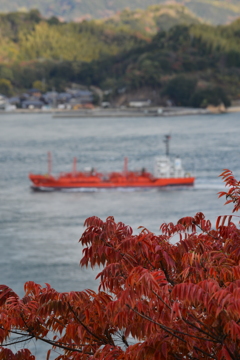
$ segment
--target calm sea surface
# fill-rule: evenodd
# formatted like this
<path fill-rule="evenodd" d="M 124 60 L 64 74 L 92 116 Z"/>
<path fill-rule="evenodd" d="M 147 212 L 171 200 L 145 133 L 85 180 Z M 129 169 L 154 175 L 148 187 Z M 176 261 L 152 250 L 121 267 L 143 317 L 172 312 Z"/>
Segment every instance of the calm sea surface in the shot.
<path fill-rule="evenodd" d="M 41 284 L 49 283 L 59 291 L 82 290 L 86 288 L 97 289 L 98 283 L 94 280 L 98 270 L 81 269 L 79 265 L 82 249 L 78 241 L 84 229 L 83 224 L 87 217 L 95 215 L 103 219 L 109 216 L 114 216 L 116 221 L 121 221 L 133 227 L 136 234 L 140 225 L 158 234 L 160 225 L 164 222 L 176 222 L 180 217 L 193 215 L 200 210 L 214 223 L 217 215 L 231 213 L 231 207 L 223 207 L 224 199 L 217 199 L 217 192 L 224 188 L 218 176 L 224 167 L 233 170 L 236 177 L 240 178 L 240 113 L 235 114 L 190 116 L 166 118 L 162 117 L 130 118 L 68 118 L 62 119 L 52 118 L 50 114 L 28 114 L 14 115 L 8 114 L 0 116 L 0 284 L 6 284 L 19 294 L 23 296 L 23 286 L 26 281 L 31 280 Z M 90 166 L 102 171 L 122 170 L 124 157 L 129 156 L 129 169 L 140 169 L 144 167 L 153 172 L 154 156 L 164 154 L 165 148 L 162 137 L 171 132 L 170 153 L 181 157 L 186 171 L 194 172 L 197 180 L 194 188 L 171 188 L 133 191 L 105 190 L 90 192 L 73 191 L 57 192 L 32 192 L 28 178 L 28 173 L 47 173 L 47 151 L 51 151 L 53 158 L 53 173 L 71 170 L 73 157 L 77 157 L 79 170 Z M 38 360 L 42 357 L 41 351 L 36 346 L 35 351 Z"/>

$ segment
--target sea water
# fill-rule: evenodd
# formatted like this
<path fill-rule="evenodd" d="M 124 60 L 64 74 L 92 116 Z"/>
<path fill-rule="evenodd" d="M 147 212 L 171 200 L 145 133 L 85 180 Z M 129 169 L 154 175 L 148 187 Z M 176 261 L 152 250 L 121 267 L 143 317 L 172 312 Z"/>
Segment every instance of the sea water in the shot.
<path fill-rule="evenodd" d="M 183 216 L 192 216 L 201 211 L 214 223 L 218 215 L 231 214 L 231 206 L 223 207 L 224 199 L 218 199 L 217 192 L 224 189 L 222 181 L 218 176 L 224 168 L 232 169 L 236 177 L 240 179 L 240 113 L 216 115 L 200 115 L 180 117 L 108 118 L 52 118 L 51 114 L 6 114 L 0 116 L 0 284 L 6 284 L 21 296 L 23 295 L 23 286 L 25 282 L 31 280 L 41 284 L 48 283 L 58 291 L 79 291 L 88 288 L 97 290 L 98 283 L 95 279 L 99 269 L 80 268 L 79 264 L 82 254 L 82 249 L 78 241 L 84 229 L 84 219 L 94 215 L 104 219 L 109 216 L 114 216 L 115 220 L 129 224 L 137 234 L 138 226 L 144 226 L 156 234 L 160 234 L 159 226 L 164 222 L 175 222 Z M 32 192 L 27 173 L 47 173 L 47 152 L 51 150 L 53 161 L 53 174 L 72 171 L 72 157 L 77 157 L 79 170 L 89 167 L 93 167 L 101 172 L 122 171 L 124 156 L 129 158 L 129 169 L 136 170 L 144 168 L 152 172 L 155 157 L 165 153 L 164 135 L 171 134 L 170 151 L 171 156 L 180 156 L 185 170 L 196 175 L 196 184 L 192 187 L 169 187 L 160 189 L 81 191 Z M 25 344 L 31 348 L 37 359 L 44 359 L 45 348 L 40 345 Z"/>

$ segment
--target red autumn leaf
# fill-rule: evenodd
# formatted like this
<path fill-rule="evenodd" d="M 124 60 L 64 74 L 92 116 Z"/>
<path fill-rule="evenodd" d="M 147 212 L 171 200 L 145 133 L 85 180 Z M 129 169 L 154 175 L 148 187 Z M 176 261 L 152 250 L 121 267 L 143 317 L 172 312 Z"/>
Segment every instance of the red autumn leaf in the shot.
<path fill-rule="evenodd" d="M 240 231 L 233 221 L 232 215 L 217 216 L 216 229 L 211 229 L 211 224 L 200 211 L 194 216 L 183 217 L 177 224 L 170 223 L 161 225 L 162 235 L 156 235 L 142 226 L 139 235 L 134 235 L 131 227 L 120 222 L 116 223 L 113 217 L 109 217 L 104 221 L 94 216 L 85 221 L 86 228 L 79 241 L 84 247 L 81 266 L 95 266 L 100 264 L 104 267 L 97 276 L 100 283 L 98 293 L 88 289 L 84 291 L 73 291 L 66 293 L 59 293 L 48 284 L 43 287 L 30 281 L 25 284 L 25 294 L 22 299 L 4 284 L 0 286 L 0 360 L 35 360 L 33 356 L 27 348 L 14 352 L 7 347 L 13 343 L 25 346 L 32 339 L 47 342 L 51 348 L 47 353 L 47 360 L 55 355 L 57 360 L 145 360 L 205 359 L 234 360 L 240 358 Z M 229 190 L 218 195 L 227 197 L 227 203 L 233 202 L 233 211 L 240 209 L 240 184 L 227 168 L 221 175 Z M 181 240 L 173 245 L 170 240 L 174 234 L 179 234 Z"/>

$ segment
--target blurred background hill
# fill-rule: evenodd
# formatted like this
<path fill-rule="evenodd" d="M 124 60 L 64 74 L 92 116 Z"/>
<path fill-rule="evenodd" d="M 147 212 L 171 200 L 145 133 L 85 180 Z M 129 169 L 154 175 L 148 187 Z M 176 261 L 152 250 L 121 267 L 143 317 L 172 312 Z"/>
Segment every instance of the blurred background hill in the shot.
<path fill-rule="evenodd" d="M 210 101 L 214 103 L 223 102 L 227 105 L 230 99 L 238 99 L 240 95 L 240 48 L 239 44 L 240 20 L 236 18 L 239 5 L 234 1 L 223 2 L 219 1 L 190 1 L 185 1 L 185 6 L 176 3 L 152 5 L 145 9 L 125 9 L 110 16 L 96 19 L 79 21 L 64 21 L 53 15 L 35 10 L 0 13 L 0 94 L 10 96 L 37 86 L 41 92 L 55 90 L 64 92 L 67 87 L 76 86 L 94 87 L 101 90 L 96 92 L 95 104 L 102 100 L 118 105 L 125 105 L 131 96 L 149 97 L 154 105 L 165 104 L 169 99 L 171 104 L 186 106 L 206 107 Z M 220 5 L 224 5 L 225 20 L 223 25 L 213 25 L 197 15 L 195 9 L 198 3 L 206 13 L 214 6 L 214 14 L 224 10 Z M 84 1 L 77 4 L 83 9 Z M 99 4 L 108 4 L 100 0 Z M 217 99 L 211 95 L 217 94 Z M 6 8 L 0 6 L 1 11 Z M 230 18 L 235 20 L 229 22 Z"/>
<path fill-rule="evenodd" d="M 24 11 L 36 8 L 46 17 L 56 16 L 66 21 L 72 20 L 79 21 L 85 18 L 88 19 L 108 17 L 115 14 L 117 11 L 121 11 L 125 8 L 129 8 L 131 10 L 142 9 L 146 9 L 148 6 L 158 4 L 167 4 L 172 3 L 184 5 L 188 9 L 196 16 L 201 18 L 206 21 L 213 24 L 224 24 L 233 20 L 240 15 L 240 5 L 238 0 L 178 0 L 172 1 L 162 0 L 158 1 L 154 0 L 133 0 L 130 2 L 127 0 L 98 0 L 96 1 L 82 0 L 13 0 L 9 1 L 5 0 L 0 0 L 0 8 L 2 12 Z"/>
<path fill-rule="evenodd" d="M 37 61 L 42 63 L 47 60 L 62 62 L 62 61 L 81 62 L 90 62 L 119 54 L 149 44 L 158 32 L 170 30 L 173 26 L 182 25 L 201 24 L 202 20 L 198 18 L 182 5 L 153 5 L 144 10 L 130 10 L 126 9 L 110 17 L 96 20 L 84 20 L 81 22 L 62 22 L 56 17 L 45 18 L 38 10 L 34 9 L 28 12 L 18 11 L 20 12 L 0 13 L 0 62 L 8 65 L 21 62 Z"/>

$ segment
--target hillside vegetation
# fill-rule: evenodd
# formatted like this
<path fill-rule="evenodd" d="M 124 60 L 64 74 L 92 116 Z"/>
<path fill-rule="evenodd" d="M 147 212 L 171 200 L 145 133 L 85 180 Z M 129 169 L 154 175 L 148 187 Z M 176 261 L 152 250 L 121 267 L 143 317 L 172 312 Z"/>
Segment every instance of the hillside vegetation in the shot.
<path fill-rule="evenodd" d="M 155 34 L 159 31 L 164 30 L 168 30 L 172 27 L 181 24 L 187 25 L 192 24 L 202 23 L 203 21 L 192 13 L 192 12 L 185 7 L 181 5 L 173 4 L 175 5 L 153 5 L 144 10 L 139 9 L 135 10 L 126 9 L 122 11 L 115 14 L 115 15 L 98 22 L 109 25 L 109 24 L 120 27 L 124 27 L 130 30 L 141 31 L 139 32 L 150 34 Z"/>
<path fill-rule="evenodd" d="M 105 100 L 124 102 L 128 94 L 146 88 L 158 94 L 158 103 L 169 97 L 175 105 L 206 105 L 205 98 L 211 96 L 211 89 L 221 89 L 213 92 L 224 99 L 223 92 L 233 99 L 240 95 L 240 49 L 239 45 L 240 19 L 228 25 L 216 27 L 202 23 L 187 10 L 182 7 L 169 5 L 168 7 L 152 6 L 145 11 L 140 10 L 134 11 L 126 10 L 110 19 L 63 23 L 56 18 L 44 19 L 37 10 L 26 13 L 0 14 L 0 85 L 0 93 L 15 93 L 31 87 L 37 81 L 42 83 L 45 90 L 55 89 L 61 91 L 73 83 L 89 86 L 94 85 L 105 91 Z M 166 15 L 172 19 L 173 26 L 169 28 L 169 22 L 165 23 Z"/>
<path fill-rule="evenodd" d="M 130 49 L 141 44 L 145 38 L 143 34 L 123 27 L 117 28 L 110 25 L 106 25 L 92 21 L 79 23 L 60 23 L 55 17 L 48 20 L 42 19 L 38 11 L 34 10 L 29 13 L 11 13 L 6 15 L 0 14 L 0 62 L 8 62 L 25 61 L 38 59 L 44 60 L 49 59 L 58 60 L 81 61 L 92 61 L 104 55 L 114 55 L 121 51 Z"/>
<path fill-rule="evenodd" d="M 123 51 L 129 50 L 147 41 L 151 41 L 151 36 L 155 34 L 160 30 L 167 30 L 173 26 L 180 24 L 187 24 L 200 23 L 200 20 L 194 16 L 191 12 L 182 6 L 154 6 L 150 7 L 146 10 L 134 10 L 136 11 L 125 10 L 111 18 L 99 20 L 84 21 L 80 23 L 71 22 L 67 23 L 60 22 L 55 16 L 49 19 L 44 19 L 37 10 L 33 10 L 28 13 L 23 12 L 4 14 L 0 14 L 0 62 L 25 61 L 39 59 L 47 59 L 77 61 L 84 61 L 88 62 L 109 55 L 115 55 Z"/>
<path fill-rule="evenodd" d="M 186 26 L 181 25 L 171 28 L 168 32 L 161 31 L 156 34 L 150 43 L 125 53 L 121 53 L 117 58 L 110 58 L 87 64 L 82 64 L 78 76 L 81 82 L 94 84 L 104 88 L 114 89 L 116 95 L 122 92 L 123 88 L 130 90 L 137 90 L 146 86 L 157 91 L 163 95 L 170 96 L 176 105 L 190 105 L 190 98 L 196 91 L 196 95 L 192 102 L 197 105 L 206 91 L 208 94 L 211 89 L 221 89 L 231 97 L 236 98 L 240 93 L 240 49 L 239 45 L 240 19 L 227 26 L 214 27 L 202 24 Z M 186 88 L 186 97 L 189 101 L 179 100 Z"/>
<path fill-rule="evenodd" d="M 39 9 L 42 14 L 47 17 L 56 16 L 64 20 L 74 20 L 79 21 L 85 18 L 87 19 L 102 18 L 112 16 L 117 12 L 127 8 L 131 10 L 144 9 L 151 5 L 170 3 L 166 0 L 133 0 L 130 2 L 126 0 L 96 0 L 98 1 L 90 0 L 15 0 L 8 1 L 4 0 L 0 0 L 0 8 L 2 12 L 24 11 L 29 10 L 34 8 Z M 198 17 L 213 24 L 224 24 L 233 20 L 240 15 L 240 5 L 238 0 L 184 0 L 175 0 L 175 4 L 183 4 Z"/>

